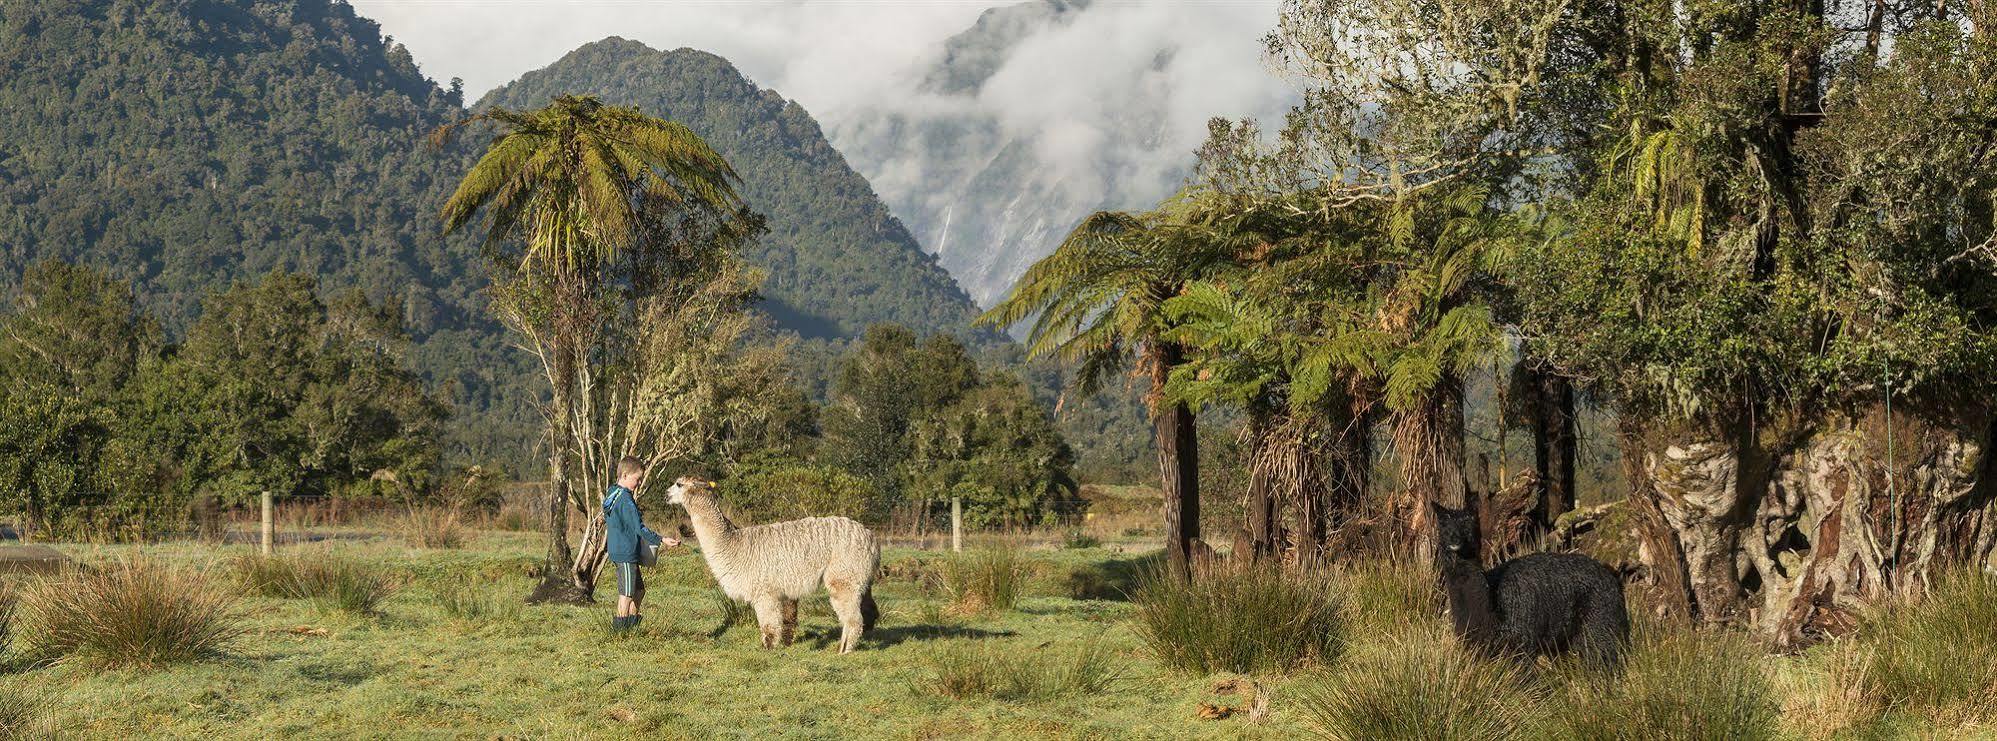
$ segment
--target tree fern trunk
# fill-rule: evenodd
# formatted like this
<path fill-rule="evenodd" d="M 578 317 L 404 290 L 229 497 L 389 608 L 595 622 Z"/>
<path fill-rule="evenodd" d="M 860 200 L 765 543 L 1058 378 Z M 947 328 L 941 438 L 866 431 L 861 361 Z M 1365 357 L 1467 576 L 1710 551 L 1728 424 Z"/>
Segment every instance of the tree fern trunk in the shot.
<path fill-rule="evenodd" d="M 1531 395 L 1531 420 L 1535 451 L 1535 468 L 1539 489 L 1536 505 L 1532 513 L 1533 523 L 1540 533 L 1550 531 L 1558 518 L 1576 507 L 1575 462 L 1578 436 L 1574 392 L 1569 379 L 1547 369 L 1529 368 L 1528 391 Z"/>
<path fill-rule="evenodd" d="M 1167 558 L 1169 567 L 1180 576 L 1190 577 L 1192 552 L 1200 536 L 1199 522 L 1197 434 L 1194 415 L 1187 405 L 1163 401 L 1163 390 L 1171 370 L 1183 361 L 1183 349 L 1175 344 L 1159 342 L 1148 352 L 1152 389 L 1149 397 L 1153 411 L 1154 430 L 1159 457 Z"/>
<path fill-rule="evenodd" d="M 1424 398 L 1412 408 L 1396 412 L 1394 442 L 1406 493 L 1396 507 L 1400 516 L 1409 526 L 1403 537 L 1403 545 L 1420 554 L 1432 554 L 1434 550 L 1434 522 L 1427 504 L 1437 503 L 1454 510 L 1471 507 L 1464 457 L 1465 422 L 1461 399 L 1461 380 L 1446 377 Z"/>

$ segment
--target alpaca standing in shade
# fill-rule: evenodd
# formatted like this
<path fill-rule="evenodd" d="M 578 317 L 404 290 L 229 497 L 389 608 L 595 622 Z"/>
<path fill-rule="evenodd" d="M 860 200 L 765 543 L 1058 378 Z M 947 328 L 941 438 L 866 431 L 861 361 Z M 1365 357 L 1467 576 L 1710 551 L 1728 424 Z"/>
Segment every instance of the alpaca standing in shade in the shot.
<path fill-rule="evenodd" d="M 798 600 L 816 592 L 821 583 L 828 590 L 832 607 L 841 622 L 840 653 L 854 651 L 863 632 L 873 629 L 879 614 L 870 589 L 879 565 L 879 548 L 872 532 L 858 522 L 842 517 L 818 517 L 737 529 L 721 512 L 710 483 L 684 476 L 668 488 L 668 500 L 685 508 L 709 568 L 727 597 L 749 602 L 755 610 L 764 648 L 790 645 L 796 636 Z"/>
<path fill-rule="evenodd" d="M 1479 530 L 1475 514 L 1465 510 L 1452 510 L 1431 504 L 1438 521 L 1437 563 L 1455 631 L 1461 638 L 1487 654 L 1528 658 L 1577 651 L 1591 667 L 1615 667 L 1628 640 L 1629 625 L 1621 582 L 1613 571 L 1594 559 L 1579 554 L 1539 553 L 1508 561 L 1487 572 L 1481 566 Z"/>

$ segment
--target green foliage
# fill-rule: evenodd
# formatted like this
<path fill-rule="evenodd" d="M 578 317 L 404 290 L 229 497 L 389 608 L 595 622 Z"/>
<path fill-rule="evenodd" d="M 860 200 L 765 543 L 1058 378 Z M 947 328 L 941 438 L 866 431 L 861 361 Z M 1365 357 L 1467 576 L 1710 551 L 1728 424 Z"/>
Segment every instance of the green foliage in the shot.
<path fill-rule="evenodd" d="M 786 459 L 764 459 L 745 464 L 718 486 L 721 498 L 732 510 L 746 515 L 754 522 L 776 522 L 815 516 L 843 516 L 866 521 L 878 521 L 882 495 L 867 481 L 837 468 Z"/>
<path fill-rule="evenodd" d="M 74 658 L 116 667 L 152 668 L 210 657 L 227 649 L 246 631 L 245 618 L 236 598 L 205 573 L 146 560 L 124 560 L 91 569 L 79 569 L 25 585 L 20 596 L 21 631 L 31 655 L 53 658 Z"/>
<path fill-rule="evenodd" d="M 1477 741 L 1532 738 L 1538 707 L 1514 665 L 1477 656 L 1445 635 L 1433 630 L 1407 632 L 1390 637 L 1384 646 L 1355 657 L 1339 671 L 1318 677 L 1300 699 L 1306 724 L 1320 737 L 1345 741 L 1368 739 L 1407 741 L 1430 739 L 1442 741 Z"/>
<path fill-rule="evenodd" d="M 800 106 L 758 88 L 720 57 L 688 49 L 659 52 L 634 41 L 613 38 L 582 46 L 550 66 L 492 92 L 479 106 L 534 107 L 564 94 L 590 94 L 684 124 L 744 175 L 739 189 L 748 206 L 767 217 L 770 232 L 744 249 L 742 259 L 772 271 L 765 307 L 781 326 L 815 337 L 852 336 L 874 323 L 893 322 L 930 331 L 961 331 L 975 310 L 968 297 L 892 216 L 867 184 L 825 139 L 816 122 Z"/>
<path fill-rule="evenodd" d="M 1287 672 L 1310 663 L 1332 659 L 1341 647 L 1343 622 L 1329 583 L 1321 578 L 1273 568 L 1218 568 L 1198 571 L 1190 580 L 1155 571 L 1142 577 L 1130 600 L 1137 606 L 1135 631 L 1159 663 L 1184 672 L 1203 674 L 1225 671 L 1238 673 Z"/>
<path fill-rule="evenodd" d="M 1015 376 L 983 372 L 962 343 L 946 334 L 919 340 L 912 331 L 892 324 L 871 328 L 862 342 L 845 357 L 832 388 L 832 400 L 823 415 L 824 435 L 821 459 L 865 478 L 884 494 L 886 506 L 916 502 L 926 512 L 946 505 L 951 497 L 964 497 L 966 524 L 974 528 L 1039 524 L 1049 513 L 1074 514 L 1078 509 L 1073 473 L 1074 456 L 1045 406 Z"/>
<path fill-rule="evenodd" d="M 1119 677 L 1121 670 L 1113 652 L 1094 642 L 1084 644 L 1079 650 L 1053 652 L 1021 650 L 1002 641 L 986 640 L 950 643 L 928 655 L 927 662 L 937 692 L 952 699 L 990 699 L 1005 702 L 1031 701 L 1092 695 L 1108 689 Z"/>

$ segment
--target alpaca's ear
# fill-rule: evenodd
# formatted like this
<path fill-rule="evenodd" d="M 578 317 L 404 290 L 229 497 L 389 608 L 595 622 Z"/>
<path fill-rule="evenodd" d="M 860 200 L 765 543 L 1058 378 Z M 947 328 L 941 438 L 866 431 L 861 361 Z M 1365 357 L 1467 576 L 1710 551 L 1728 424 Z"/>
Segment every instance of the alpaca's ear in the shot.
<path fill-rule="evenodd" d="M 1427 503 L 1431 510 L 1432 514 L 1439 518 L 1445 517 L 1452 513 L 1438 502 L 1431 500 Z"/>

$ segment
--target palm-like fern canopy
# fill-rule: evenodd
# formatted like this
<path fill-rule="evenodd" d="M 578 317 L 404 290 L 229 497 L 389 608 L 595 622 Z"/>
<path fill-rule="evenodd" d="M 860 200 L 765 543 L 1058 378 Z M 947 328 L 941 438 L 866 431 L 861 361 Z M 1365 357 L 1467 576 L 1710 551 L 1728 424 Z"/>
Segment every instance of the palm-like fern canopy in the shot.
<path fill-rule="evenodd" d="M 591 96 L 562 96 L 540 109 L 525 112 L 496 107 L 437 130 L 432 139 L 441 143 L 466 126 L 483 121 L 498 125 L 501 130 L 441 210 L 447 233 L 463 227 L 481 209 L 490 215 L 489 243 L 526 236 L 528 247 L 520 262 L 523 270 L 542 265 L 567 271 L 608 262 L 639 239 L 643 212 L 692 205 L 725 212 L 740 202 L 733 186 L 737 176 L 727 162 L 694 132 L 680 124 L 646 116 L 635 108 L 608 105 Z"/>

